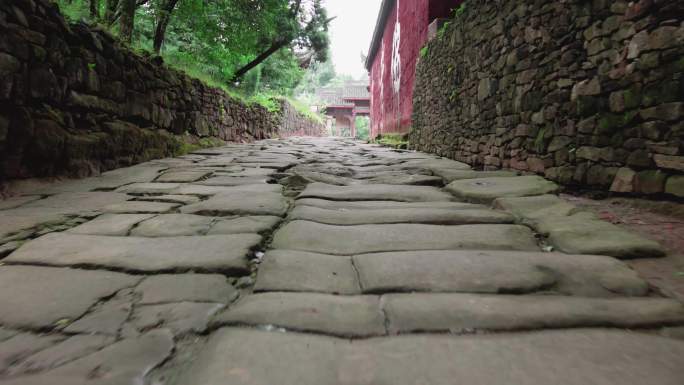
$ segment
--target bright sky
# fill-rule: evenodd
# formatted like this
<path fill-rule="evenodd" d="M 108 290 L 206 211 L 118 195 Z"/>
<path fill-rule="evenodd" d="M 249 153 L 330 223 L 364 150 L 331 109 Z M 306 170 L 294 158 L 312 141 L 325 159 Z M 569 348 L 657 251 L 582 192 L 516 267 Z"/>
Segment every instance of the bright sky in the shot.
<path fill-rule="evenodd" d="M 325 2 L 329 17 L 338 16 L 332 22 L 330 30 L 332 58 L 337 73 L 344 73 L 349 74 L 357 78 L 367 73 L 361 60 L 361 53 L 367 54 L 380 6 L 381 0 L 326 0 Z"/>

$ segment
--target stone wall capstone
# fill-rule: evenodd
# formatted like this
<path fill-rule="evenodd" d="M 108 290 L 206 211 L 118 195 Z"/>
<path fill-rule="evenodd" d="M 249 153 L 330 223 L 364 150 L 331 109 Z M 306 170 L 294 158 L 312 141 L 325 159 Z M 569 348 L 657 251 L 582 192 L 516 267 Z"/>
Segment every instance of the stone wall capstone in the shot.
<path fill-rule="evenodd" d="M 287 114 L 271 113 L 260 105 L 248 105 L 219 89 L 211 87 L 178 71 L 165 66 L 161 58 L 140 55 L 122 46 L 108 33 L 81 23 L 70 24 L 65 21 L 55 4 L 45 0 L 1 0 L 0 5 L 0 180 L 59 175 L 84 176 L 176 153 L 188 139 L 217 138 L 226 141 L 248 141 L 279 136 L 287 136 L 297 131 L 295 126 L 304 125 L 303 132 L 312 135 L 325 132 L 322 123 L 319 130 L 302 115 L 284 108 Z"/>
<path fill-rule="evenodd" d="M 427 54 L 418 61 L 414 94 L 413 128 L 410 135 L 412 147 L 489 169 L 508 168 L 541 174 L 564 185 L 626 193 L 684 195 L 684 1 L 660 0 L 623 1 L 593 0 L 533 1 L 511 0 L 468 0 L 463 13 L 450 22 L 427 46 Z"/>

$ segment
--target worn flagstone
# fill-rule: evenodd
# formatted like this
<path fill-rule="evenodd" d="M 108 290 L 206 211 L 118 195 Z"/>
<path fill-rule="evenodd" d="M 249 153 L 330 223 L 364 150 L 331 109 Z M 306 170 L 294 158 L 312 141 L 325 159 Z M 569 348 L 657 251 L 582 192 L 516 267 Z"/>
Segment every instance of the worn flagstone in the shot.
<path fill-rule="evenodd" d="M 169 212 L 179 207 L 181 204 L 160 202 L 140 201 L 129 201 L 110 205 L 103 207 L 104 212 L 121 214 L 126 213 L 164 213 Z"/>
<path fill-rule="evenodd" d="M 387 201 L 334 201 L 322 199 L 310 198 L 296 199 L 295 206 L 309 206 L 332 210 L 374 210 L 397 209 L 418 209 L 437 210 L 442 209 L 446 210 L 459 209 L 484 209 L 488 207 L 477 204 L 458 202 L 409 202 Z"/>
<path fill-rule="evenodd" d="M 195 183 L 199 185 L 214 186 L 235 186 L 246 185 L 259 184 L 263 183 L 264 184 L 268 183 L 272 179 L 268 176 L 233 176 L 229 174 L 227 175 L 215 176 Z"/>
<path fill-rule="evenodd" d="M 247 216 L 229 219 L 220 219 L 214 223 L 207 233 L 208 235 L 219 234 L 231 234 L 254 233 L 264 233 L 270 231 L 279 223 L 284 219 L 277 216 L 260 215 L 258 216 Z"/>
<path fill-rule="evenodd" d="M 471 250 L 428 250 L 426 251 L 392 252 L 355 255 L 353 260 L 358 272 L 361 285 L 365 293 L 406 292 L 420 291 L 429 292 L 510 293 L 524 293 L 545 292 L 588 297 L 643 296 L 648 292 L 648 284 L 624 263 L 608 257 L 587 255 L 568 255 L 555 253 Z"/>
<path fill-rule="evenodd" d="M 125 193 L 134 195 L 155 194 L 168 194 L 182 186 L 178 183 L 167 183 L 151 182 L 149 183 L 135 183 L 128 185 L 123 186 L 117 189 L 116 192 Z"/>
<path fill-rule="evenodd" d="M 155 182 L 162 182 L 167 183 L 171 182 L 182 183 L 193 182 L 201 179 L 208 176 L 213 172 L 205 170 L 194 170 L 190 169 L 176 170 L 172 170 L 165 172 L 155 179 Z"/>
<path fill-rule="evenodd" d="M 496 177 L 511 177 L 518 176 L 518 173 L 511 171 L 486 171 L 464 170 L 445 168 L 437 168 L 432 170 L 435 175 L 441 177 L 447 184 L 456 180 L 469 179 L 474 179 Z"/>
<path fill-rule="evenodd" d="M 424 186 L 387 185 L 381 184 L 360 185 L 346 186 L 335 186 L 319 183 L 313 183 L 308 185 L 298 198 L 316 198 L 343 201 L 353 201 L 374 200 L 416 202 L 424 201 L 449 201 L 454 199 L 451 195 L 434 187 Z"/>
<path fill-rule="evenodd" d="M 129 231 L 137 224 L 154 216 L 153 214 L 103 214 L 98 217 L 69 230 L 66 232 L 78 234 L 100 235 L 121 236 L 128 235 Z"/>
<path fill-rule="evenodd" d="M 161 274 L 147 277 L 137 286 L 135 290 L 141 297 L 138 303 L 143 304 L 155 304 L 186 301 L 189 302 L 203 302 L 226 303 L 233 301 L 238 295 L 238 291 L 228 283 L 225 276 L 214 274 Z"/>
<path fill-rule="evenodd" d="M 187 214 L 194 214 L 218 216 L 235 215 L 260 215 L 283 216 L 287 212 L 288 204 L 284 197 L 280 193 L 255 191 L 253 192 L 235 191 L 237 192 L 223 192 L 215 195 L 204 201 L 182 207 L 180 211 Z"/>
<path fill-rule="evenodd" d="M 48 348 L 58 343 L 66 338 L 64 336 L 54 335 L 41 335 L 29 333 L 23 333 L 19 332 L 5 340 L 0 346 L 0 374 L 12 368 L 12 364 L 25 358 L 30 356 L 35 353 Z"/>
<path fill-rule="evenodd" d="M 370 178 L 364 180 L 365 183 L 385 184 L 396 185 L 412 185 L 435 186 L 442 186 L 443 184 L 442 178 L 434 176 L 415 174 L 410 174 L 406 175 L 380 175 Z"/>
<path fill-rule="evenodd" d="M 89 313 L 67 326 L 63 330 L 68 333 L 102 334 L 113 336 L 117 336 L 123 324 L 129 317 L 132 307 L 132 293 L 131 289 L 126 289 L 121 291 L 111 299 L 99 304 L 95 307 L 90 309 Z"/>
<path fill-rule="evenodd" d="M 6 309 L 0 313 L 0 325 L 23 328 L 51 328 L 57 326 L 56 322 L 64 319 L 73 321 L 82 315 L 101 298 L 107 297 L 126 287 L 131 287 L 137 284 L 142 278 L 119 273 L 104 271 L 97 271 L 31 266 L 0 266 L 0 309 Z"/>
<path fill-rule="evenodd" d="M 190 195 L 170 194 L 164 194 L 166 195 L 143 196 L 139 196 L 135 197 L 135 201 L 147 201 L 160 202 L 173 203 L 186 204 L 195 203 L 201 200 L 199 197 Z"/>
<path fill-rule="evenodd" d="M 197 333 L 201 333 L 205 331 L 210 320 L 217 312 L 224 308 L 225 305 L 220 303 L 208 303 L 181 302 L 173 303 L 137 306 L 132 315 L 130 321 L 139 331 L 149 330 L 159 325 L 163 325 L 177 336 L 186 334 L 190 332 Z"/>
<path fill-rule="evenodd" d="M 517 197 L 548 194 L 557 191 L 559 187 L 554 183 L 538 176 L 519 176 L 517 177 L 498 177 L 467 179 L 454 181 L 448 184 L 445 189 L 451 192 L 457 197 L 471 202 L 482 203 L 488 203 L 497 198 L 508 197 Z"/>
<path fill-rule="evenodd" d="M 222 325 L 270 325 L 298 331 L 312 331 L 340 336 L 361 337 L 385 334 L 384 317 L 380 307 L 379 296 L 344 296 L 314 293 L 292 293 L 270 292 L 256 294 L 246 297 L 215 318 L 214 323 Z"/>
<path fill-rule="evenodd" d="M 215 333 L 190 366 L 179 379 L 178 385 L 211 385 L 225 383 L 236 385 L 276 384 L 281 385 L 373 385 L 377 384 L 410 385 L 418 384 L 453 385 L 455 380 L 465 384 L 585 385 L 589 383 L 596 384 L 642 385 L 647 384 L 680 385 L 684 369 L 684 342 L 650 335 L 613 330 L 583 329 L 526 333 L 464 336 L 440 334 L 374 338 L 354 341 L 318 335 L 273 332 L 236 328 L 225 328 Z"/>
<path fill-rule="evenodd" d="M 7 374 L 10 376 L 46 370 L 62 365 L 95 352 L 114 342 L 114 337 L 99 335 L 75 335 L 63 341 L 20 360 L 17 364 L 9 367 Z"/>
<path fill-rule="evenodd" d="M 232 193 L 237 194 L 239 193 L 244 195 L 248 193 L 257 192 L 265 192 L 282 193 L 282 186 L 275 184 L 256 184 L 236 186 L 209 186 L 194 184 L 185 184 L 174 191 L 174 194 L 184 194 L 204 196 L 210 196 L 223 193 L 230 194 Z"/>
<path fill-rule="evenodd" d="M 351 226 L 336 226 L 298 220 L 290 222 L 278 230 L 275 234 L 272 247 L 286 249 L 308 251 L 326 254 L 345 255 L 386 251 L 457 249 L 484 249 L 539 250 L 533 235 L 527 227 L 515 225 L 472 225 L 450 226 L 411 224 L 365 225 Z"/>
<path fill-rule="evenodd" d="M 14 379 L 5 380 L 2 385 L 88 384 L 125 385 L 139 383 L 150 370 L 164 361 L 172 353 L 174 345 L 172 333 L 165 329 L 156 329 L 138 337 L 124 339 L 96 352 L 43 373 L 18 377 Z"/>
<path fill-rule="evenodd" d="M 51 233 L 27 243 L 6 258 L 4 262 L 25 263 L 34 263 L 57 266 L 79 266 L 83 265 L 146 272 L 195 269 L 209 272 L 214 270 L 244 272 L 247 268 L 247 257 L 250 251 L 261 242 L 261 237 L 255 234 L 210 236 L 153 238 L 131 237 L 115 237 L 58 233 Z"/>
<path fill-rule="evenodd" d="M 134 228 L 131 232 L 131 236 L 146 237 L 164 237 L 185 236 L 205 234 L 215 221 L 215 218 L 203 216 L 187 214 L 163 214 L 144 221 Z"/>
<path fill-rule="evenodd" d="M 573 205 L 558 197 L 551 195 L 542 195 L 534 197 L 512 198 L 502 198 L 495 201 L 494 206 L 512 213 L 521 222 L 528 224 L 538 232 L 547 236 L 550 244 L 560 251 L 576 254 L 599 254 L 613 256 L 619 258 L 643 258 L 664 256 L 665 252 L 662 246 L 655 241 L 646 238 L 608 222 L 600 220 L 594 213 L 581 211 Z"/>
<path fill-rule="evenodd" d="M 589 298 L 542 295 L 498 295 L 413 293 L 411 294 L 391 294 L 382 297 L 383 309 L 388 318 L 389 332 L 394 334 L 412 332 L 442 332 L 446 331 L 458 333 L 477 330 L 526 330 L 547 328 L 608 327 L 631 328 L 684 323 L 684 305 L 675 300 L 659 298 Z"/>
<path fill-rule="evenodd" d="M 321 223 L 337 225 L 382 224 L 407 223 L 447 225 L 499 223 L 514 223 L 514 218 L 507 213 L 486 209 L 460 209 L 450 210 L 442 208 L 431 209 L 427 208 L 399 208 L 368 210 L 331 210 L 307 206 L 296 206 L 287 217 L 292 220 L 306 220 Z"/>
<path fill-rule="evenodd" d="M 254 291 L 288 291 L 317 292 L 343 294 L 360 294 L 361 290 L 358 282 L 357 273 L 352 264 L 351 257 L 346 257 L 288 250 L 271 250 L 266 253 L 259 269 Z"/>

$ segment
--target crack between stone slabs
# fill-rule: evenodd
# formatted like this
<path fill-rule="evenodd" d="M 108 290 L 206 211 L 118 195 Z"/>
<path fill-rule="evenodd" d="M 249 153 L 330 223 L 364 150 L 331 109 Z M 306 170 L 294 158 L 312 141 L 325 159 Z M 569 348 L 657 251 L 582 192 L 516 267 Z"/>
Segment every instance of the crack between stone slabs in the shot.
<path fill-rule="evenodd" d="M 353 255 L 349 256 L 349 257 L 352 269 L 353 269 L 355 274 L 360 294 L 365 294 L 365 290 L 363 286 L 361 278 L 359 269 L 356 265 Z"/>
<path fill-rule="evenodd" d="M 379 296 L 379 309 L 383 316 L 383 324 L 385 331 L 385 335 L 389 336 L 390 335 L 390 331 L 391 321 L 385 307 L 386 299 L 384 294 Z"/>
<path fill-rule="evenodd" d="M 510 330 L 500 329 L 475 329 L 469 332 L 455 332 L 443 329 L 432 331 L 421 331 L 399 332 L 395 334 L 379 334 L 363 336 L 354 336 L 311 330 L 283 327 L 272 324 L 252 324 L 241 322 L 223 322 L 208 326 L 206 330 L 202 333 L 196 335 L 207 336 L 222 328 L 251 329 L 261 331 L 267 333 L 284 333 L 314 335 L 323 336 L 352 342 L 359 340 L 367 340 L 377 338 L 391 338 L 403 335 L 451 335 L 455 336 L 485 334 L 489 335 L 496 334 L 507 334 L 530 333 L 546 330 L 580 329 L 593 327 L 591 326 L 563 327 L 553 328 L 544 328 L 514 329 Z M 605 326 L 592 326 L 598 328 L 607 329 L 639 331 L 644 330 L 653 330 L 653 326 L 630 328 Z M 282 330 L 269 330 L 264 328 L 271 326 Z M 655 325 L 656 328 L 671 326 L 678 326 L 676 325 L 663 325 Z"/>
<path fill-rule="evenodd" d="M 123 273 L 134 276 L 146 276 L 164 274 L 184 274 L 188 273 L 211 274 L 218 274 L 230 277 L 243 276 L 250 270 L 247 268 L 224 268 L 208 269 L 200 266 L 190 267 L 172 267 L 167 269 L 145 270 L 134 269 L 119 267 L 86 263 L 82 263 L 67 265 L 57 265 L 46 263 L 33 262 L 29 263 L 19 262 L 3 262 L 2 264 L 6 266 L 31 266 L 72 269 L 78 269 L 88 271 L 95 271 L 99 270 Z"/>
<path fill-rule="evenodd" d="M 208 335 L 222 328 L 232 328 L 253 329 L 265 332 L 294 333 L 324 336 L 341 339 L 350 340 L 361 340 L 388 336 L 386 332 L 382 334 L 356 335 L 340 333 L 327 332 L 302 328 L 285 327 L 277 324 L 265 324 L 230 321 L 226 321 L 224 322 L 219 322 L 208 326 L 204 333 L 199 334 L 202 335 Z"/>

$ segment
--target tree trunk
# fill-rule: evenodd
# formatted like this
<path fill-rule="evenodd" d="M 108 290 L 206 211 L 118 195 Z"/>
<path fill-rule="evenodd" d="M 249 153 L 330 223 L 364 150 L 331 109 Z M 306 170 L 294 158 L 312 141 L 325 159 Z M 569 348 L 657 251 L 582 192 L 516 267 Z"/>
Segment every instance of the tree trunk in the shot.
<path fill-rule="evenodd" d="M 134 20 L 136 5 L 136 0 L 121 0 L 120 9 L 120 16 L 119 20 L 120 24 L 120 37 L 122 41 L 129 44 L 132 42 L 132 38 L 134 26 Z"/>
<path fill-rule="evenodd" d="M 234 75 L 232 81 L 235 82 L 237 81 L 249 71 L 261 63 L 269 57 L 280 49 L 286 46 L 290 42 L 281 40 L 273 43 L 267 50 L 262 53 L 249 63 L 238 70 Z"/>
<path fill-rule="evenodd" d="M 114 23 L 114 19 L 119 4 L 119 0 L 106 0 L 105 6 L 104 21 L 110 26 Z"/>
<path fill-rule="evenodd" d="M 153 42 L 153 46 L 155 53 L 159 54 L 164 41 L 166 29 L 170 21 L 172 13 L 178 1 L 179 0 L 167 0 L 166 4 L 162 7 L 157 23 L 154 36 Z"/>
<path fill-rule="evenodd" d="M 99 19 L 99 0 L 91 0 L 89 1 L 90 15 L 91 19 L 96 20 L 94 19 Z"/>

